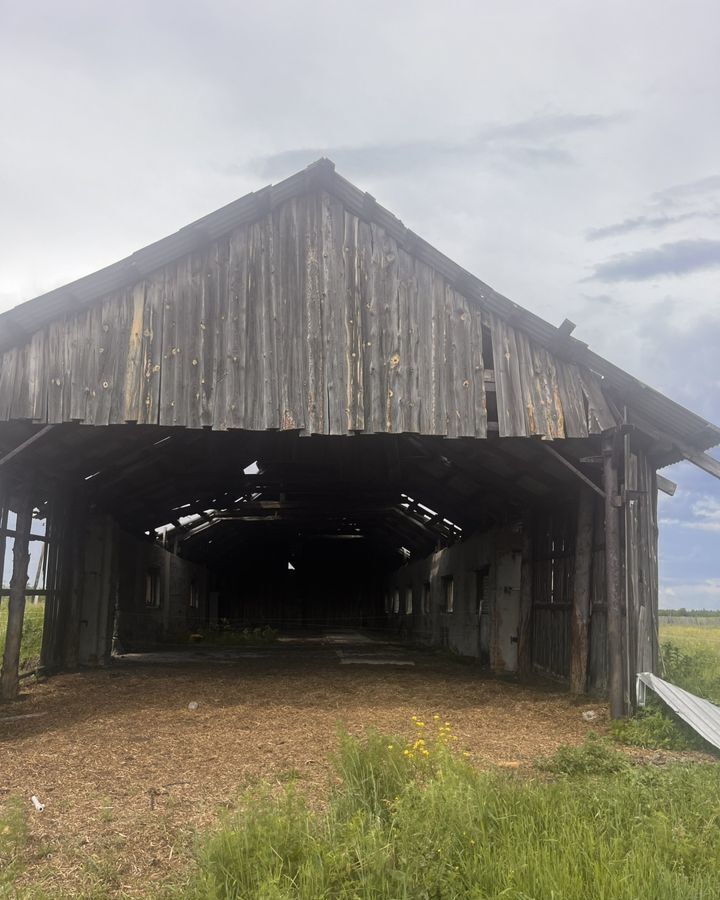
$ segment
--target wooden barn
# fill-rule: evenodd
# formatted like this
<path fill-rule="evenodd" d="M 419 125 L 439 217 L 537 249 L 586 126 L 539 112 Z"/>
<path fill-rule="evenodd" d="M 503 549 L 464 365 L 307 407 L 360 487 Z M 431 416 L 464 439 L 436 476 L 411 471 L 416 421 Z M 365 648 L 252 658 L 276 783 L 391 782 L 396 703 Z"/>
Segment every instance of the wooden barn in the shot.
<path fill-rule="evenodd" d="M 108 663 L 114 642 L 126 650 L 188 641 L 189 634 L 225 623 L 284 628 L 362 626 L 479 658 L 490 668 L 566 679 L 573 691 L 609 693 L 613 715 L 621 716 L 633 705 L 635 673 L 655 670 L 657 655 L 657 491 L 674 489 L 656 470 L 685 458 L 720 478 L 720 464 L 705 452 L 720 442 L 720 430 L 609 363 L 572 336 L 573 323 L 549 324 L 491 289 L 406 228 L 399 220 L 321 160 L 287 180 L 236 201 L 122 261 L 0 314 L 0 559 L 7 559 L 3 595 L 10 600 L 2 676 L 3 697 L 17 693 L 19 640 L 26 595 L 45 595 L 41 665 L 48 671 Z"/>

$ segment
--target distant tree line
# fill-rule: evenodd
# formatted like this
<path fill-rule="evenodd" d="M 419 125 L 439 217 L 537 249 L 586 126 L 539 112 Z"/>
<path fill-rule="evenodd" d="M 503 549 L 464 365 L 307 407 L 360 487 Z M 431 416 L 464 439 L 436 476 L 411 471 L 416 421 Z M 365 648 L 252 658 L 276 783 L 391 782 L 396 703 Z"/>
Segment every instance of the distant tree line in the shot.
<path fill-rule="evenodd" d="M 681 608 L 676 609 L 659 609 L 658 612 L 659 616 L 686 617 L 696 617 L 694 618 L 705 617 L 716 618 L 720 617 L 720 610 L 698 609 L 700 610 Z"/>

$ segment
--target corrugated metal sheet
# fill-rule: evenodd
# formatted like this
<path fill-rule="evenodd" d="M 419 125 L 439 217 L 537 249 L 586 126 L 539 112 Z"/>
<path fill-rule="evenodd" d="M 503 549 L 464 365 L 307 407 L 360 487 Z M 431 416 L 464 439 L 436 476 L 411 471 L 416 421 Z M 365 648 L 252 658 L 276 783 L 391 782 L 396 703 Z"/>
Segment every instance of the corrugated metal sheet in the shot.
<path fill-rule="evenodd" d="M 670 683 L 650 673 L 645 672 L 637 675 L 637 687 L 638 705 L 645 706 L 645 687 L 648 687 L 656 693 L 664 703 L 705 740 L 720 750 L 720 707 Z"/>

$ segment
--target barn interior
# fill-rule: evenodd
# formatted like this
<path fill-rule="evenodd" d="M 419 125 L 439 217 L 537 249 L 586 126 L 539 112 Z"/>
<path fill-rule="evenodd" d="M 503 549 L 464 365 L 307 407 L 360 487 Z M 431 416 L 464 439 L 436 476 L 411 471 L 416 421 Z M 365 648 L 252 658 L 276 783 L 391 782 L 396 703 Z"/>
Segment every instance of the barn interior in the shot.
<path fill-rule="evenodd" d="M 3 447 L 24 448 L 4 466 L 36 499 L 36 517 L 51 512 L 47 532 L 60 548 L 54 577 L 34 591 L 47 599 L 50 620 L 64 618 L 61 599 L 71 579 L 80 611 L 76 651 L 62 626 L 49 629 L 43 655 L 48 666 L 104 662 L 114 647 L 125 652 L 188 642 L 189 636 L 219 629 L 272 628 L 284 634 L 331 627 L 386 629 L 400 637 L 437 644 L 476 657 L 496 669 L 518 669 L 522 533 L 533 527 L 549 531 L 548 515 L 567 536 L 535 554 L 546 569 L 546 585 L 535 587 L 536 664 L 564 678 L 569 674 L 571 586 L 558 570 L 570 572 L 579 497 L 598 494 L 600 436 L 563 442 L 562 453 L 539 439 L 446 439 L 415 435 L 302 436 L 297 432 L 212 431 L 142 426 L 93 428 L 71 423 L 42 428 L 20 423 L 2 424 Z M 604 638 L 600 624 L 603 598 L 599 598 L 595 627 L 599 648 Z M 503 576 L 503 558 L 518 561 Z M 448 608 L 448 578 L 453 578 L 453 596 Z M 6 542 L 14 537 L 4 521 Z"/>

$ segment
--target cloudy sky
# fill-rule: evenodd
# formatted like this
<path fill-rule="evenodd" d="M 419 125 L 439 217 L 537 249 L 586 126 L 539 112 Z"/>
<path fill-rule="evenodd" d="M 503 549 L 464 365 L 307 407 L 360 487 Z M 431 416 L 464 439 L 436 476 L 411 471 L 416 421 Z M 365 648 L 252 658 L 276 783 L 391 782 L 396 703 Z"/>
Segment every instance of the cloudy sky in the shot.
<path fill-rule="evenodd" d="M 44 2 L 0 0 L 0 310 L 116 260 L 247 192 L 290 174 L 321 155 L 330 155 L 340 171 L 396 213 L 406 224 L 501 292 L 557 324 L 567 316 L 578 324 L 576 335 L 613 361 L 716 423 L 720 420 L 720 5 L 716 0 L 588 2 L 581 0 L 439 2 L 217 2 Z M 664 605 L 720 606 L 720 482 L 683 464 L 665 472 L 681 485 L 676 497 L 662 499 L 661 577 Z"/>

